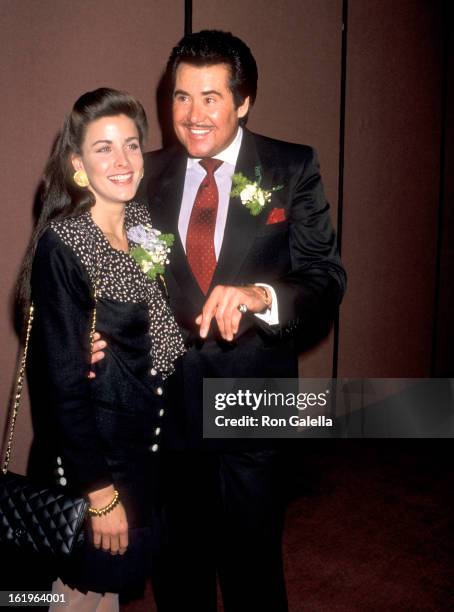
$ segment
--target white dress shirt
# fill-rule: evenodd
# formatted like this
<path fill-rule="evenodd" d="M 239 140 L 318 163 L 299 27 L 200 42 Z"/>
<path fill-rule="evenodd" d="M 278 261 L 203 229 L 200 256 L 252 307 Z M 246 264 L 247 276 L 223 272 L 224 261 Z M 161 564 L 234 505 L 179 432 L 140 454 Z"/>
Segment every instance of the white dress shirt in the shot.
<path fill-rule="evenodd" d="M 222 244 L 228 211 L 233 176 L 242 141 L 243 131 L 239 126 L 236 136 L 230 145 L 214 157 L 224 162 L 214 174 L 219 196 L 214 238 L 214 244 L 216 259 L 218 259 Z M 192 209 L 200 184 L 206 175 L 205 169 L 199 164 L 200 158 L 188 157 L 183 194 L 178 223 L 178 231 L 184 248 L 186 251 L 186 238 Z M 269 289 L 272 295 L 272 303 L 271 308 L 264 312 L 256 315 L 270 325 L 278 324 L 278 307 L 276 294 L 273 288 L 264 283 L 256 282 L 255 284 Z"/>

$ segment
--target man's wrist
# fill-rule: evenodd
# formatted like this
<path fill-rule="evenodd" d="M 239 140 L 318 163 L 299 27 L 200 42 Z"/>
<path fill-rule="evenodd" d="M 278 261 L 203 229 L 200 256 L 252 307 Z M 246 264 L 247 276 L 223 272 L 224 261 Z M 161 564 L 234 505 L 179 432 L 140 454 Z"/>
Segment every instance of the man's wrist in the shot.
<path fill-rule="evenodd" d="M 270 306 L 265 308 L 265 310 L 260 313 L 255 313 L 255 317 L 256 316 L 269 325 L 279 325 L 279 317 L 278 298 L 275 290 L 272 285 L 262 282 L 258 282 L 253 285 L 257 288 L 264 288 L 267 292 L 271 298 L 271 302 Z"/>
<path fill-rule="evenodd" d="M 243 286 L 254 294 L 256 298 L 262 302 L 264 306 L 257 310 L 254 306 L 253 312 L 256 314 L 266 313 L 270 310 L 272 302 L 272 295 L 270 291 L 266 288 L 261 285 L 251 284 Z"/>
<path fill-rule="evenodd" d="M 265 287 L 260 285 L 253 285 L 254 289 L 260 294 L 260 296 L 264 303 L 264 307 L 262 311 L 268 310 L 271 308 L 272 302 L 272 295 L 270 291 Z"/>

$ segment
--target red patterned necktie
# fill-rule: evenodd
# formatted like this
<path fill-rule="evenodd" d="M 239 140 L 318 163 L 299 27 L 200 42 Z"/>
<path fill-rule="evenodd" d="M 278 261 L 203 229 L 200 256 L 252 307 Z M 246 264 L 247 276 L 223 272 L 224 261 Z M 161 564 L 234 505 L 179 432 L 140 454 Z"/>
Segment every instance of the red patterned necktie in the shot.
<path fill-rule="evenodd" d="M 218 190 L 214 176 L 214 172 L 222 165 L 222 161 L 212 158 L 205 158 L 198 163 L 206 170 L 207 174 L 202 181 L 197 191 L 189 222 L 186 240 L 186 254 L 193 273 L 203 293 L 207 293 L 216 267 L 216 258 L 214 244 L 214 237 L 218 204 Z"/>

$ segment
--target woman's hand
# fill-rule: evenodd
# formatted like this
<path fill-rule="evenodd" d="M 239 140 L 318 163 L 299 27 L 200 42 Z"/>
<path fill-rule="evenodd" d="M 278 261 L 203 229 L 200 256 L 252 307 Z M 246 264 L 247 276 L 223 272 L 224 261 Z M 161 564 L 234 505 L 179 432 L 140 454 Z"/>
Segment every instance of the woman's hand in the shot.
<path fill-rule="evenodd" d="M 120 501 L 111 511 L 102 516 L 90 516 L 93 533 L 94 546 L 114 555 L 119 554 L 121 555 L 125 553 L 128 546 L 128 524 L 125 509 Z M 90 507 L 98 509 L 103 508 L 109 504 L 113 499 L 115 494 L 114 488 L 111 484 L 109 487 L 93 492 L 88 495 Z"/>

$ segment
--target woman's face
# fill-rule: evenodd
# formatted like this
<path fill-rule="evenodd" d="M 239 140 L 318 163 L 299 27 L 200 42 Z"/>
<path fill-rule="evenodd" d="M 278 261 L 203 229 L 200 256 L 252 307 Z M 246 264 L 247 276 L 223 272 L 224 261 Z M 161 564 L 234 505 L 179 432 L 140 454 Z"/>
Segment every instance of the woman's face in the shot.
<path fill-rule="evenodd" d="M 71 160 L 75 170 L 85 170 L 89 181 L 89 188 L 96 198 L 96 205 L 123 203 L 132 199 L 135 195 L 143 170 L 143 159 L 140 146 L 138 130 L 133 120 L 124 115 L 119 115 L 100 118 L 88 124 L 81 150 L 81 155 L 74 155 Z"/>

